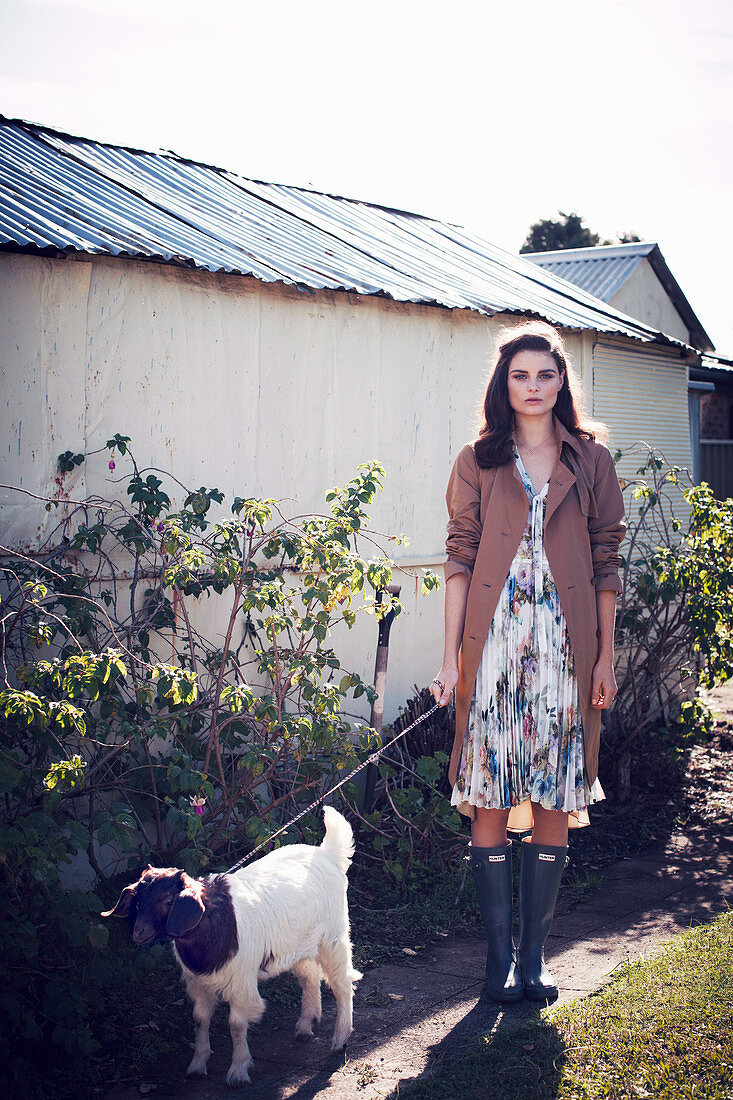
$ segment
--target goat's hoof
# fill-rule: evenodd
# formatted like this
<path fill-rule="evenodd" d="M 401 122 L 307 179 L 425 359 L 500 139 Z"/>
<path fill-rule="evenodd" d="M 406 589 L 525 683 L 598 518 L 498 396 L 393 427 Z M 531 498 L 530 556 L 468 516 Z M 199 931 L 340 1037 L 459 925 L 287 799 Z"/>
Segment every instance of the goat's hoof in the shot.
<path fill-rule="evenodd" d="M 304 1040 L 313 1038 L 314 1034 L 312 1026 L 298 1023 L 295 1029 L 295 1038 Z"/>
<path fill-rule="evenodd" d="M 230 1067 L 226 1077 L 226 1082 L 227 1086 L 234 1088 L 251 1083 L 248 1071 L 248 1067 Z"/>
<path fill-rule="evenodd" d="M 199 1062 L 195 1060 L 189 1064 L 186 1070 L 186 1076 L 193 1077 L 203 1077 L 207 1076 L 207 1068 L 206 1063 Z"/>

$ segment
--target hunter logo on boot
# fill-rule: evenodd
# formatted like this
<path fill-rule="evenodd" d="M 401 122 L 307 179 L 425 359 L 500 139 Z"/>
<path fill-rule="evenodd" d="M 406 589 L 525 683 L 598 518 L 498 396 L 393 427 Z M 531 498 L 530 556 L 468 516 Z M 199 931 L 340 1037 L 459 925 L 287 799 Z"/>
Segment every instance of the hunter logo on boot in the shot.
<path fill-rule="evenodd" d="M 556 857 L 552 854 L 540 852 L 538 855 L 539 860 L 544 861 L 554 862 Z"/>
<path fill-rule="evenodd" d="M 505 862 L 506 856 L 502 854 L 500 855 L 490 855 L 488 858 L 490 862 Z"/>

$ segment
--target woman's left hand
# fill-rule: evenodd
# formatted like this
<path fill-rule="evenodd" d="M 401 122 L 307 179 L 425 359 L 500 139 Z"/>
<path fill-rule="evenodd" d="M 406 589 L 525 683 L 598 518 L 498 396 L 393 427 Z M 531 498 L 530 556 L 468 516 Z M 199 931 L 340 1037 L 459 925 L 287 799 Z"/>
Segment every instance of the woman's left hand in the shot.
<path fill-rule="evenodd" d="M 609 709 L 617 694 L 617 685 L 615 677 L 612 658 L 599 658 L 593 670 L 591 688 L 591 706 L 597 709 Z"/>

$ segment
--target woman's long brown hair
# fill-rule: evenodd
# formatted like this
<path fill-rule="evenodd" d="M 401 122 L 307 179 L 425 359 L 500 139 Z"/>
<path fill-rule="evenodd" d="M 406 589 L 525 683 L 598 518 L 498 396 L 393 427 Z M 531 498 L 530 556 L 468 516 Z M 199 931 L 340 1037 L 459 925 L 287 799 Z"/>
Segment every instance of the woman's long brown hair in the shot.
<path fill-rule="evenodd" d="M 545 323 L 532 321 L 515 326 L 505 331 L 498 349 L 498 356 L 489 380 L 483 405 L 483 422 L 474 449 L 478 465 L 484 469 L 504 464 L 513 458 L 514 414 L 509 402 L 507 383 L 509 367 L 516 353 L 527 350 L 550 353 L 564 378 L 553 412 L 570 433 L 588 439 L 594 439 L 603 426 L 593 424 L 584 418 L 582 399 L 576 378 L 568 362 L 562 338 L 553 327 Z"/>

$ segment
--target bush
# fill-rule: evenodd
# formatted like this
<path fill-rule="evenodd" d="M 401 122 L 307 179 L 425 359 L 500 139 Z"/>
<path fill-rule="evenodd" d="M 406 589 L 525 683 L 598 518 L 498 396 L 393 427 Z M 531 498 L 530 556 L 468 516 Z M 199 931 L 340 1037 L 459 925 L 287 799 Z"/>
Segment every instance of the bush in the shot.
<path fill-rule="evenodd" d="M 733 500 L 717 501 L 708 484 L 694 485 L 685 470 L 667 466 L 659 455 L 647 447 L 638 479 L 626 483 L 628 534 L 624 547 L 623 593 L 618 606 L 616 637 L 618 696 L 611 711 L 603 712 L 606 758 L 615 760 L 616 795 L 621 801 L 629 797 L 631 761 L 643 745 L 646 733 L 656 726 L 677 723 L 680 738 L 705 731 L 708 720 L 696 690 L 724 682 L 733 674 Z"/>
<path fill-rule="evenodd" d="M 436 866 L 444 867 L 465 854 L 465 836 L 458 813 L 450 804 L 450 788 L 447 775 L 449 757 L 445 749 L 453 743 L 454 709 L 446 706 L 384 751 L 376 765 L 378 773 L 372 804 L 359 813 L 359 792 L 354 785 L 345 787 L 344 800 L 351 813 L 367 827 L 368 845 L 360 847 L 360 859 L 364 869 L 359 874 L 359 882 L 374 895 L 389 896 L 393 891 L 417 901 L 434 875 Z M 387 743 L 432 709 L 435 701 L 427 688 L 420 689 L 415 685 L 416 695 L 407 701 L 394 723 L 383 730 L 383 741 Z"/>
<path fill-rule="evenodd" d="M 139 869 L 142 860 L 183 866 L 191 873 L 224 866 L 268 836 L 374 745 L 373 731 L 346 719 L 346 702 L 374 692 L 357 674 L 343 670 L 327 636 L 338 623 L 352 627 L 358 613 L 400 611 L 394 599 L 375 607 L 375 596 L 391 579 L 391 561 L 367 530 L 366 508 L 381 485 L 383 470 L 376 462 L 364 464 L 345 488 L 327 492 L 328 513 L 287 520 L 274 500 L 235 497 L 226 516 L 218 488 L 184 489 L 182 508 L 171 505 L 179 484 L 137 467 L 126 437 L 117 435 L 106 443 L 112 469 L 118 454 L 131 463 L 125 486 L 128 500 L 48 501 L 46 508 L 64 506 L 65 515 L 37 555 L 14 554 L 4 571 L 2 658 L 6 686 L 0 693 L 0 785 L 7 809 L 0 836 L 6 890 L 0 906 L 0 934 L 8 945 L 2 1014 L 5 1040 L 50 1038 L 71 1053 L 89 1053 L 96 1043 L 87 1022 L 107 977 L 107 932 L 94 917 L 104 905 L 96 894 L 62 890 L 65 866 L 87 860 L 104 894 L 113 875 Z M 199 624 L 204 598 L 213 601 L 221 635 L 211 639 Z M 58 458 L 62 475 L 86 459 L 68 452 Z M 438 580 L 427 572 L 422 587 L 433 588 Z"/>

